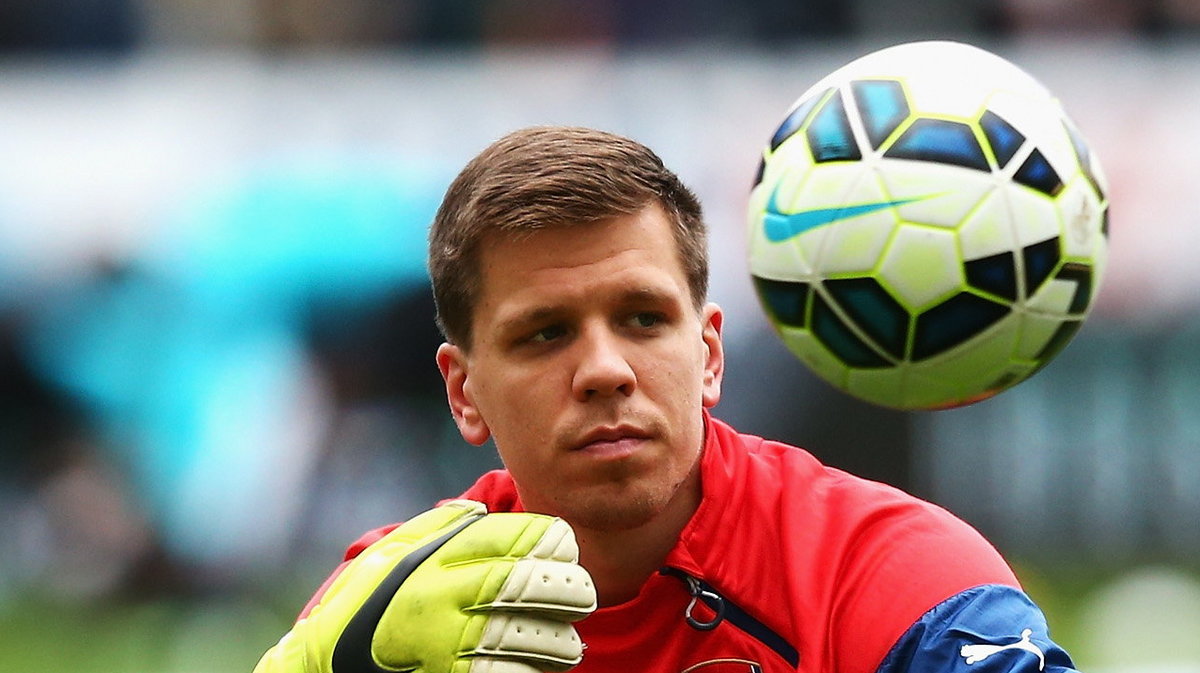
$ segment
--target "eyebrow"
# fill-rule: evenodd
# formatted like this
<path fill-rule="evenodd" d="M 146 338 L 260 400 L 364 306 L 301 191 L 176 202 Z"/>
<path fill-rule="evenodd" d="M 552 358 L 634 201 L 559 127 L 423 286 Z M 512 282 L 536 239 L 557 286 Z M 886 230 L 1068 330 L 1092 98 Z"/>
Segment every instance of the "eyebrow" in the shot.
<path fill-rule="evenodd" d="M 498 332 L 504 334 L 522 330 L 531 325 L 559 320 L 571 313 L 572 309 L 569 303 L 536 306 L 504 319 L 498 323 Z M 614 302 L 615 307 L 649 303 L 668 304 L 676 303 L 669 292 L 656 288 L 643 286 L 622 291 L 618 294 Z"/>
<path fill-rule="evenodd" d="M 650 287 L 641 287 L 623 292 L 620 297 L 619 303 L 638 303 L 647 301 L 668 302 L 673 301 L 669 293 L 659 289 Z"/>
<path fill-rule="evenodd" d="M 566 313 L 565 309 L 550 305 L 546 305 L 523 311 L 499 322 L 498 331 L 502 334 L 520 330 L 530 325 L 554 320 Z"/>

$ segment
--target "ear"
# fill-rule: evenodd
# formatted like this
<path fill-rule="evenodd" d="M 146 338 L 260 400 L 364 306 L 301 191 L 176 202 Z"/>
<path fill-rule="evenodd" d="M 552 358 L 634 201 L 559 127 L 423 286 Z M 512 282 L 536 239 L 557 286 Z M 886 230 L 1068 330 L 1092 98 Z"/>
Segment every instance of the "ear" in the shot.
<path fill-rule="evenodd" d="M 724 366 L 723 343 L 721 333 L 723 322 L 723 313 L 718 305 L 710 303 L 703 308 L 701 316 L 702 324 L 702 338 L 705 349 L 705 356 L 702 395 L 703 405 L 708 408 L 714 407 L 720 400 Z"/>
<path fill-rule="evenodd" d="M 463 438 L 473 445 L 482 445 L 490 436 L 490 431 L 476 407 L 470 390 L 469 367 L 469 359 L 460 347 L 444 342 L 437 350 L 436 361 L 445 383 L 447 397 L 453 418 Z"/>

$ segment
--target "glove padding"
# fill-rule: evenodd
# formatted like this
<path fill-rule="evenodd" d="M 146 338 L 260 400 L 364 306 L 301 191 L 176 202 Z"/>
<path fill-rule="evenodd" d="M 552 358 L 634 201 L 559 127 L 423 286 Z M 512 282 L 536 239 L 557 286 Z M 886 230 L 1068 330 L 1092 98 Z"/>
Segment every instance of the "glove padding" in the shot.
<path fill-rule="evenodd" d="M 457 499 L 417 516 L 366 549 L 336 577 L 317 605 L 260 661 L 254 673 L 376 673 L 400 671 L 426 673 L 529 673 L 567 670 L 581 661 L 583 645 L 571 623 L 589 615 L 596 607 L 596 593 L 587 572 L 577 564 L 578 548 L 570 525 L 555 517 L 525 513 L 488 513 L 482 503 Z"/>

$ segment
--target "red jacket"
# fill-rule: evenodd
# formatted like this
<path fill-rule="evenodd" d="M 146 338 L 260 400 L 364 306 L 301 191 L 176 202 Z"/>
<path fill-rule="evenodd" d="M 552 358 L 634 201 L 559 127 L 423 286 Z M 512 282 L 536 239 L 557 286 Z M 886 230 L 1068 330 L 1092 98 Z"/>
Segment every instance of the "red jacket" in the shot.
<path fill-rule="evenodd" d="M 969 526 L 943 509 L 883 484 L 868 481 L 825 466 L 801 449 L 737 432 L 720 421 L 707 416 L 707 438 L 701 460 L 702 502 L 665 560 L 663 571 L 647 579 L 638 597 L 626 603 L 601 609 L 576 626 L 588 649 L 574 673 L 624 672 L 657 673 L 809 672 L 873 673 L 905 632 L 939 604 L 971 588 L 986 585 L 1018 586 L 1014 575 L 993 547 Z M 483 475 L 462 497 L 485 502 L 491 511 L 522 511 L 510 474 L 499 469 Z M 347 562 L 396 526 L 373 530 L 348 549 Z"/>

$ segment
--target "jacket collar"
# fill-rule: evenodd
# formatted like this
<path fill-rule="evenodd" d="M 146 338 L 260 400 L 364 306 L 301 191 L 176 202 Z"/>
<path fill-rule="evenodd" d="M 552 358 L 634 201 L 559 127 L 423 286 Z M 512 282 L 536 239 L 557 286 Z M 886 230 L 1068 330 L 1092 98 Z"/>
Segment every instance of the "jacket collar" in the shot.
<path fill-rule="evenodd" d="M 698 577 L 705 577 L 713 556 L 722 557 L 728 554 L 727 542 L 731 544 L 734 531 L 731 515 L 731 497 L 736 490 L 737 478 L 745 452 L 739 436 L 730 426 L 715 418 L 705 409 L 703 413 L 706 431 L 705 440 L 700 459 L 701 490 L 702 494 L 700 503 L 665 560 L 666 566 L 681 570 Z"/>

